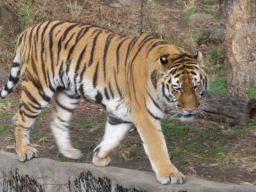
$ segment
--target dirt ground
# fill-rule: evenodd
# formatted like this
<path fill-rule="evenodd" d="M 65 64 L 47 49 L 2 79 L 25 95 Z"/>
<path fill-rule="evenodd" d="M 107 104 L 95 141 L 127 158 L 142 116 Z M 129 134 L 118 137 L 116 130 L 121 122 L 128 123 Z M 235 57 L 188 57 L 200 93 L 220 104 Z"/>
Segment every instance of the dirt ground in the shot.
<path fill-rule="evenodd" d="M 157 1 L 149 0 L 143 4 L 143 18 L 141 22 L 141 1 L 120 1 L 128 4 L 121 4 L 121 8 L 115 8 L 113 3 L 119 2 L 111 0 L 105 1 L 98 0 L 94 1 L 58 1 L 45 1 L 44 5 L 33 3 L 35 1 L 19 1 L 5 2 L 5 7 L 18 17 L 18 22 L 22 24 L 19 28 L 50 18 L 61 18 L 95 24 L 109 28 L 116 32 L 132 35 L 138 35 L 140 31 L 150 33 L 187 49 L 192 52 L 202 50 L 208 62 L 211 58 L 211 50 L 221 50 L 223 44 L 205 42 L 198 44 L 202 30 L 214 26 L 222 26 L 224 21 L 217 0 L 161 0 Z M 173 121 L 167 118 L 162 123 L 171 158 L 175 165 L 185 174 L 205 178 L 212 181 L 216 181 L 256 185 L 256 123 L 254 122 L 247 126 L 239 126 L 231 127 L 225 123 L 211 122 L 201 119 L 188 123 L 182 123 L 175 120 Z M 104 133 L 104 126 L 107 114 L 101 106 L 82 101 L 74 113 L 70 128 L 73 145 L 83 152 L 83 157 L 75 162 L 91 162 L 93 149 L 99 144 Z M 112 161 L 111 166 L 115 166 L 152 171 L 151 167 L 143 149 L 140 138 L 135 128 L 129 131 L 123 142 L 111 155 Z M 52 112 L 54 108 L 54 101 L 52 101 L 38 118 L 34 126 L 31 130 L 31 144 L 39 150 L 40 156 L 63 161 L 73 161 L 62 156 L 58 151 L 49 127 Z M 7 99 L 0 101 L 0 150 L 14 152 L 14 143 L 12 117 L 19 107 L 19 87 Z M 14 40 L 16 32 L 9 31 L 6 25 L 0 24 L 0 62 L 0 85 L 3 86 L 8 77 L 8 69 L 11 63 L 13 44 L 9 39 Z M 208 12 L 214 16 L 210 21 L 193 23 L 189 21 L 188 17 L 195 12 L 201 12 Z M 224 66 L 216 67 L 223 67 L 220 71 L 209 74 L 210 78 L 223 75 Z M 216 65 L 206 64 L 208 69 L 215 70 Z M 38 7 L 42 7 L 39 12 Z"/>

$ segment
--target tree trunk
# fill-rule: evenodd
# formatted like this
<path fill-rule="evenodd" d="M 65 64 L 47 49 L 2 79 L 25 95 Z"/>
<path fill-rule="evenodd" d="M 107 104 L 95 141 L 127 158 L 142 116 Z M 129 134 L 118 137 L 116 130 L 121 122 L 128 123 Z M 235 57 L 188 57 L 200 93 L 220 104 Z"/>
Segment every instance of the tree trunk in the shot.
<path fill-rule="evenodd" d="M 229 95 L 247 96 L 245 92 L 248 89 L 253 86 L 256 86 L 256 22 L 256 0 L 227 0 L 223 4 L 228 7 L 224 7 L 228 14 L 227 20 L 226 41 L 226 55 L 227 61 L 229 65 L 228 74 L 228 84 L 227 86 Z"/>

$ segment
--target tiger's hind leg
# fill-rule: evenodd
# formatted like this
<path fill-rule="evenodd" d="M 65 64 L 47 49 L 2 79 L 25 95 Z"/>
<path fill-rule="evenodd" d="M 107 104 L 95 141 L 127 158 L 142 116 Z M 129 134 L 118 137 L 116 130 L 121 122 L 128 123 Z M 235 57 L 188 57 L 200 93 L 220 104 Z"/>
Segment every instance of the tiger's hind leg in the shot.
<path fill-rule="evenodd" d="M 21 101 L 20 105 L 19 110 L 15 116 L 14 115 L 15 130 L 16 152 L 20 161 L 26 161 L 38 156 L 38 151 L 30 145 L 30 141 L 29 137 L 30 129 L 34 122 L 36 118 L 41 112 L 43 108 L 47 105 L 54 93 L 51 90 L 47 91 L 47 94 L 41 90 L 38 89 L 32 82 L 32 81 L 23 80 L 22 84 Z"/>
<path fill-rule="evenodd" d="M 70 93 L 66 90 L 61 90 L 63 91 L 58 90 L 56 94 L 56 109 L 54 115 L 54 119 L 51 124 L 51 129 L 55 138 L 57 145 L 59 150 L 65 157 L 73 159 L 77 159 L 81 158 L 82 154 L 81 154 L 80 150 L 73 148 L 70 139 L 69 126 L 69 122 L 71 118 L 73 112 L 79 103 L 80 97 L 79 95 L 75 95 Z"/>
<path fill-rule="evenodd" d="M 117 147 L 124 137 L 132 125 L 130 122 L 127 122 L 110 115 L 106 123 L 105 131 L 104 136 L 102 141 L 94 150 L 94 154 L 93 159 L 92 161 L 94 165 L 99 166 L 106 166 L 110 163 L 111 159 L 110 160 L 109 153 L 116 147 Z"/>

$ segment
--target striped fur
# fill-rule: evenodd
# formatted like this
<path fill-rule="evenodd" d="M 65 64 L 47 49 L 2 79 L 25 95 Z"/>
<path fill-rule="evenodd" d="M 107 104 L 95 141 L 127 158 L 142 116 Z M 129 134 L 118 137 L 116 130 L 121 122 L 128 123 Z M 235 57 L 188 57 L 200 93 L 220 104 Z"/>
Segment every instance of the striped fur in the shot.
<path fill-rule="evenodd" d="M 159 182 L 163 184 L 170 183 L 183 183 L 184 177 L 170 161 L 164 137 L 161 130 L 160 121 L 163 117 L 166 108 L 171 109 L 183 120 L 190 119 L 198 110 L 200 97 L 207 88 L 207 77 L 200 67 L 201 54 L 194 56 L 175 46 L 149 35 L 144 34 L 138 37 L 132 37 L 120 35 L 96 26 L 60 20 L 52 20 L 34 26 L 24 31 L 19 37 L 9 79 L 7 83 L 0 93 L 1 98 L 5 98 L 14 88 L 20 77 L 22 87 L 20 108 L 15 117 L 15 128 L 16 150 L 19 160 L 24 161 L 38 156 L 38 151 L 29 145 L 29 131 L 36 118 L 55 94 L 56 108 L 51 128 L 60 152 L 67 157 L 76 159 L 81 157 L 80 151 L 72 147 L 70 139 L 68 126 L 73 112 L 77 106 L 81 97 L 92 103 L 97 103 L 105 106 L 109 114 L 106 124 L 105 133 L 102 141 L 94 150 L 93 164 L 100 166 L 107 166 L 110 161 L 109 153 L 120 143 L 132 124 L 136 126 L 143 142 L 144 147 Z"/>

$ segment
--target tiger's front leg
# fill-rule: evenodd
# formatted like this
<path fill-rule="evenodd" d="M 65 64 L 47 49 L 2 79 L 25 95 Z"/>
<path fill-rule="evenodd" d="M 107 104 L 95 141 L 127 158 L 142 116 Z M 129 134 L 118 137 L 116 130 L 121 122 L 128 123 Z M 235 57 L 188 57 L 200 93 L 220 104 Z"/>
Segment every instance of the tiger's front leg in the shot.
<path fill-rule="evenodd" d="M 106 166 L 110 163 L 111 159 L 110 160 L 109 154 L 114 148 L 118 146 L 130 128 L 132 124 L 129 122 L 124 121 L 111 115 L 110 115 L 106 123 L 105 131 L 103 139 L 101 143 L 94 149 L 93 164 L 97 166 Z"/>
<path fill-rule="evenodd" d="M 185 177 L 182 173 L 178 171 L 176 167 L 174 166 L 170 160 L 165 140 L 161 128 L 160 120 L 155 119 L 146 112 L 142 112 L 133 115 L 139 133 L 142 140 L 145 151 L 150 161 L 152 167 L 157 177 L 157 180 L 162 184 L 169 184 L 167 183 L 176 184 L 180 184 L 184 183 Z"/>

